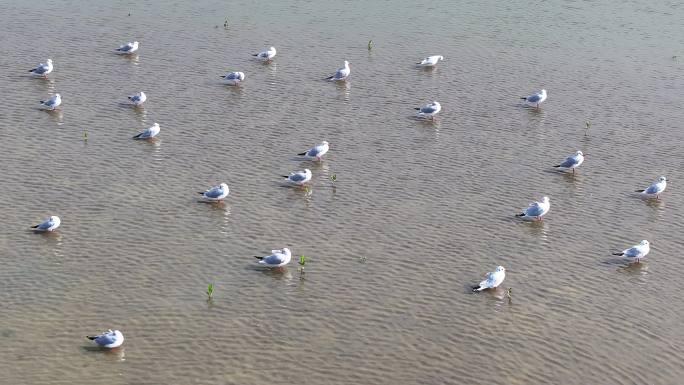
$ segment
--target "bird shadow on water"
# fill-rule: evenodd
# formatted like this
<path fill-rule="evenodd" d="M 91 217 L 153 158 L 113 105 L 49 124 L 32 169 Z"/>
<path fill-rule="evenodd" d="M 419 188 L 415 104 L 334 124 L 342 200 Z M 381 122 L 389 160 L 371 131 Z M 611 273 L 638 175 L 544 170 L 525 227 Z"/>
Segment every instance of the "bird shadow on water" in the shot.
<path fill-rule="evenodd" d="M 97 346 L 82 346 L 83 351 L 94 354 L 97 353 L 101 354 L 107 359 L 113 361 L 125 361 L 125 353 L 123 347 L 119 347 L 110 349 Z"/>
<path fill-rule="evenodd" d="M 293 278 L 292 274 L 287 267 L 280 267 L 274 268 L 262 266 L 258 264 L 254 264 L 256 265 L 251 265 L 246 268 L 250 270 L 258 272 L 264 275 L 272 278 L 278 280 L 290 280 Z"/>

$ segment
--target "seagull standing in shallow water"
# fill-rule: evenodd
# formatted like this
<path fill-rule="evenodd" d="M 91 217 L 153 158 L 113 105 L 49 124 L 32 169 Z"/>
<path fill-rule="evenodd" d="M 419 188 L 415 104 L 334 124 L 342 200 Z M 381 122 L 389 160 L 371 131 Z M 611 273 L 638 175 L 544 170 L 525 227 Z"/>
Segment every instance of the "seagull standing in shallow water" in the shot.
<path fill-rule="evenodd" d="M 549 211 L 550 207 L 550 201 L 548 196 L 544 196 L 540 202 L 534 202 L 529 205 L 522 213 L 515 215 L 524 219 L 531 219 L 542 220 L 542 217 Z"/>
<path fill-rule="evenodd" d="M 137 93 L 128 97 L 128 98 L 132 105 L 138 106 L 142 104 L 146 101 L 147 98 L 145 93 L 141 91 Z"/>
<path fill-rule="evenodd" d="M 497 288 L 504 281 L 505 277 L 505 268 L 502 266 L 498 266 L 494 272 L 487 273 L 485 279 L 479 283 L 479 285 L 473 287 L 473 292 L 478 292 L 487 289 L 493 288 Z"/>
<path fill-rule="evenodd" d="M 120 47 L 116 49 L 116 53 L 121 54 L 131 54 L 137 51 L 139 47 L 139 42 L 135 41 L 133 42 L 129 42 L 120 46 Z"/>
<path fill-rule="evenodd" d="M 655 196 L 658 200 L 660 194 L 666 189 L 667 185 L 667 179 L 665 176 L 661 176 L 657 181 L 650 185 L 647 189 L 641 190 L 635 190 L 640 193 L 644 196 L 649 197 Z"/>
<path fill-rule="evenodd" d="M 275 47 L 271 46 L 268 50 L 260 52 L 256 54 L 253 54 L 258 60 L 266 62 L 272 60 L 276 55 L 276 51 Z"/>
<path fill-rule="evenodd" d="M 346 59 L 344 62 L 344 66 L 336 71 L 334 75 L 328 77 L 324 80 L 335 81 L 343 81 L 347 79 L 350 74 L 350 65 L 349 63 Z"/>
<path fill-rule="evenodd" d="M 444 57 L 440 55 L 433 55 L 435 56 L 431 56 L 427 57 L 417 64 L 422 67 L 432 67 L 436 66 L 439 61 L 444 60 Z"/>
<path fill-rule="evenodd" d="M 220 185 L 214 186 L 210 189 L 203 192 L 199 192 L 206 200 L 213 201 L 219 201 L 225 199 L 229 194 L 229 186 L 225 183 L 221 183 Z"/>
<path fill-rule="evenodd" d="M 421 107 L 417 107 L 414 109 L 418 110 L 418 116 L 422 118 L 429 117 L 430 119 L 434 119 L 435 115 L 439 113 L 441 110 L 441 105 L 437 101 L 433 101 L 433 102 L 427 104 Z"/>
<path fill-rule="evenodd" d="M 242 72 L 230 72 L 225 75 L 221 76 L 221 78 L 223 78 L 225 83 L 229 85 L 237 85 L 245 79 L 245 74 Z"/>
<path fill-rule="evenodd" d="M 55 230 L 60 226 L 61 222 L 60 218 L 57 216 L 52 216 L 48 218 L 48 219 L 37 225 L 32 226 L 32 228 L 36 231 L 47 232 L 51 232 Z"/>
<path fill-rule="evenodd" d="M 559 168 L 561 170 L 572 170 L 573 174 L 575 174 L 575 169 L 583 163 L 584 159 L 584 155 L 582 151 L 577 151 L 575 154 L 568 157 L 561 163 L 553 167 Z"/>
<path fill-rule="evenodd" d="M 52 72 L 53 70 L 53 66 L 52 59 L 48 59 L 47 58 L 46 63 L 40 63 L 36 68 L 29 70 L 30 73 L 36 76 L 41 76 L 46 78 L 48 74 Z"/>
<path fill-rule="evenodd" d="M 53 110 L 60 106 L 62 101 L 61 100 L 61 96 L 58 92 L 56 94 L 45 100 L 40 102 L 43 108 L 47 110 Z"/>
<path fill-rule="evenodd" d="M 289 263 L 291 259 L 291 252 L 289 248 L 284 248 L 280 250 L 272 250 L 272 254 L 264 257 L 254 256 L 260 261 L 257 263 L 264 265 L 268 267 L 281 267 Z"/>
<path fill-rule="evenodd" d="M 617 253 L 613 253 L 613 255 L 620 256 L 630 259 L 635 263 L 639 263 L 641 259 L 643 259 L 650 251 L 650 243 L 646 240 L 642 240 L 639 244 L 632 247 L 621 252 Z"/>
<path fill-rule="evenodd" d="M 329 151 L 329 143 L 326 141 L 324 141 L 310 149 L 305 152 L 297 154 L 300 156 L 305 156 L 310 158 L 314 158 L 318 161 L 321 161 L 322 156 Z"/>
<path fill-rule="evenodd" d="M 122 345 L 124 341 L 124 337 L 122 333 L 118 330 L 112 331 L 110 328 L 109 330 L 101 334 L 94 336 L 87 336 L 87 338 L 93 341 L 98 345 L 105 348 L 116 348 Z"/>
<path fill-rule="evenodd" d="M 151 127 L 145 129 L 144 131 L 133 137 L 133 139 L 147 139 L 155 137 L 160 132 L 160 128 L 159 124 L 155 122 Z"/>
<path fill-rule="evenodd" d="M 303 185 L 312 179 L 312 171 L 308 168 L 302 171 L 295 171 L 291 172 L 288 176 L 282 176 L 288 179 L 289 182 L 302 186 Z"/>
<path fill-rule="evenodd" d="M 528 104 L 534 105 L 538 109 L 539 105 L 547 99 L 547 92 L 544 88 L 541 91 L 525 97 L 521 97 L 521 99 L 525 100 Z"/>

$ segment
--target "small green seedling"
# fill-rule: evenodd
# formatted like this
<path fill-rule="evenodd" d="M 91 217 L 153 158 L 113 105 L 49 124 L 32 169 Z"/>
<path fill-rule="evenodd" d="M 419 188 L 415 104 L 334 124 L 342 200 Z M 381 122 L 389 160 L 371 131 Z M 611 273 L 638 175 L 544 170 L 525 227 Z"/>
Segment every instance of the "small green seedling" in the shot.
<path fill-rule="evenodd" d="M 330 177 L 330 179 L 332 182 L 336 182 L 337 178 L 336 174 L 332 174 Z"/>
<path fill-rule="evenodd" d="M 304 255 L 300 255 L 299 259 L 299 263 L 302 267 L 303 266 L 306 264 L 306 257 Z"/>
<path fill-rule="evenodd" d="M 214 290 L 214 286 L 213 283 L 209 283 L 206 293 L 208 297 L 208 300 L 212 300 Z"/>
<path fill-rule="evenodd" d="M 369 51 L 372 50 L 373 45 L 373 41 L 371 40 L 369 40 L 368 45 L 368 49 Z"/>
<path fill-rule="evenodd" d="M 508 288 L 506 292 L 507 297 L 510 299 L 512 299 L 512 288 Z"/>
<path fill-rule="evenodd" d="M 367 257 L 363 256 L 361 256 L 360 258 L 359 256 L 359 260 L 361 263 L 365 263 L 367 261 Z"/>
<path fill-rule="evenodd" d="M 226 17 L 224 24 L 224 28 L 228 28 L 229 24 L 228 25 L 228 20 Z"/>
<path fill-rule="evenodd" d="M 84 141 L 87 141 L 88 140 L 88 136 L 87 131 L 84 130 Z"/>

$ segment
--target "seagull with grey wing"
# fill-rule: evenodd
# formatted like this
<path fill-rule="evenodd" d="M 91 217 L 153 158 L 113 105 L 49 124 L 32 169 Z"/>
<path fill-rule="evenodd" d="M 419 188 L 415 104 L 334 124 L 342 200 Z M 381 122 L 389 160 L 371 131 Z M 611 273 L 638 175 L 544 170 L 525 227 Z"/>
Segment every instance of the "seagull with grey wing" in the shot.
<path fill-rule="evenodd" d="M 300 156 L 305 156 L 309 158 L 313 158 L 320 162 L 323 155 L 329 151 L 329 144 L 327 141 L 323 141 L 305 152 L 297 154 Z"/>
<path fill-rule="evenodd" d="M 141 105 L 145 102 L 147 98 L 145 93 L 141 91 L 137 93 L 129 96 L 128 95 L 128 99 L 132 105 L 136 106 L 140 106 Z"/>
<path fill-rule="evenodd" d="M 276 55 L 276 51 L 275 47 L 271 46 L 268 50 L 263 51 L 256 54 L 252 54 L 259 60 L 265 62 L 271 61 Z"/>
<path fill-rule="evenodd" d="M 53 71 L 53 64 L 52 59 L 48 59 L 47 58 L 46 63 L 41 63 L 36 67 L 28 71 L 32 74 L 32 75 L 47 78 L 47 75 Z"/>
<path fill-rule="evenodd" d="M 436 66 L 439 61 L 444 60 L 444 57 L 440 55 L 434 55 L 425 58 L 420 62 L 416 64 L 421 67 L 432 67 Z"/>
<path fill-rule="evenodd" d="M 87 336 L 87 338 L 95 342 L 98 346 L 106 348 L 116 348 L 122 345 L 124 341 L 124 337 L 122 333 L 118 330 L 113 330 L 109 329 L 109 330 L 105 332 L 98 335 L 91 336 Z"/>
<path fill-rule="evenodd" d="M 613 253 L 613 255 L 619 256 L 630 259 L 633 263 L 639 263 L 641 259 L 645 258 L 650 251 L 650 243 L 646 240 L 642 240 L 639 244 L 627 249 L 617 253 Z"/>
<path fill-rule="evenodd" d="M 544 196 L 541 201 L 531 203 L 522 213 L 515 215 L 521 218 L 527 220 L 542 220 L 542 217 L 549 211 L 550 207 L 550 201 L 548 196 Z"/>
<path fill-rule="evenodd" d="M 534 105 L 536 108 L 547 99 L 547 92 L 544 88 L 540 91 L 525 97 L 521 97 L 524 101 L 530 105 Z"/>
<path fill-rule="evenodd" d="M 302 171 L 295 171 L 289 173 L 291 174 L 282 177 L 286 178 L 290 182 L 295 184 L 301 186 L 308 182 L 312 179 L 312 171 L 308 168 Z"/>
<path fill-rule="evenodd" d="M 135 53 L 138 49 L 139 48 L 139 44 L 138 40 L 133 42 L 129 42 L 122 45 L 118 48 L 116 49 L 116 53 L 125 55 L 127 54 L 131 54 Z"/>
<path fill-rule="evenodd" d="M 416 107 L 415 110 L 418 110 L 418 117 L 434 119 L 437 114 L 441 111 L 441 104 L 436 101 L 427 104 L 421 107 Z"/>
<path fill-rule="evenodd" d="M 350 73 L 350 65 L 349 63 L 346 59 L 344 62 L 344 66 L 338 69 L 333 75 L 326 78 L 325 80 L 332 81 L 343 81 L 347 79 L 349 77 Z"/>
<path fill-rule="evenodd" d="M 640 193 L 645 197 L 654 197 L 659 200 L 659 195 L 666 189 L 667 185 L 667 178 L 664 176 L 660 176 L 657 181 L 652 184 L 647 188 L 642 190 L 635 190 Z"/>
<path fill-rule="evenodd" d="M 149 139 L 154 137 L 159 134 L 160 130 L 160 128 L 159 124 L 155 122 L 152 126 L 147 128 L 132 138 L 138 140 L 143 139 Z"/>
<path fill-rule="evenodd" d="M 220 77 L 224 79 L 224 83 L 228 85 L 232 85 L 235 86 L 240 85 L 238 84 L 245 80 L 245 74 L 242 72 L 230 72 Z"/>
<path fill-rule="evenodd" d="M 219 185 L 215 186 L 203 192 L 199 192 L 205 200 L 210 201 L 221 201 L 229 195 L 229 188 L 226 183 L 222 183 Z"/>
<path fill-rule="evenodd" d="M 39 232 L 51 232 L 55 230 L 60 226 L 61 222 L 60 218 L 57 216 L 50 216 L 49 218 L 37 225 L 32 226 L 33 230 Z"/>
<path fill-rule="evenodd" d="M 494 272 L 488 272 L 484 280 L 477 285 L 472 288 L 473 292 L 477 292 L 482 291 L 488 289 L 493 289 L 498 287 L 504 281 L 505 277 L 505 268 L 502 266 L 498 266 Z"/>
<path fill-rule="evenodd" d="M 265 266 L 270 267 L 278 268 L 287 265 L 291 260 L 291 252 L 289 248 L 284 248 L 280 250 L 272 250 L 270 255 L 261 257 L 256 255 L 255 258 L 259 260 L 258 263 Z"/>
<path fill-rule="evenodd" d="M 43 109 L 51 111 L 54 110 L 61 105 L 62 100 L 61 99 L 61 94 L 57 93 L 45 100 L 41 101 L 40 102 Z"/>
<path fill-rule="evenodd" d="M 572 173 L 575 174 L 575 169 L 581 165 L 584 161 L 584 155 L 582 151 L 576 151 L 576 153 L 566 158 L 563 162 L 558 165 L 554 166 L 554 167 L 564 171 L 567 170 L 572 170 Z"/>

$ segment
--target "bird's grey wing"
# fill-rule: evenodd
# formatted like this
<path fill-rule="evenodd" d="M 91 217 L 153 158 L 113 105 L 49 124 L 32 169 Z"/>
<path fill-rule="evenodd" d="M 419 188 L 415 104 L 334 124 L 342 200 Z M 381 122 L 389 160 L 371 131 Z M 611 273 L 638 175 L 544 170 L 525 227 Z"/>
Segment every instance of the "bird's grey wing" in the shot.
<path fill-rule="evenodd" d="M 575 156 L 571 156 L 567 158 L 560 164 L 560 167 L 570 167 L 576 164 L 577 162 L 577 160 Z"/>
<path fill-rule="evenodd" d="M 538 202 L 534 202 L 525 210 L 525 214 L 528 216 L 536 216 L 540 215 L 543 211 L 543 209 L 539 203 Z"/>
<path fill-rule="evenodd" d="M 302 173 L 296 173 L 290 176 L 290 180 L 297 182 L 302 181 L 306 178 L 306 175 Z"/>
<path fill-rule="evenodd" d="M 658 192 L 659 191 L 658 186 L 657 184 L 652 184 L 644 191 L 649 194 L 654 194 Z"/>
<path fill-rule="evenodd" d="M 107 345 L 111 344 L 115 342 L 115 334 L 105 333 L 103 334 L 98 336 L 95 340 L 95 342 L 101 345 Z"/>
<path fill-rule="evenodd" d="M 436 109 L 434 106 L 430 105 L 429 106 L 425 106 L 420 109 L 420 112 L 425 113 L 432 113 L 436 111 Z"/>
<path fill-rule="evenodd" d="M 205 196 L 211 198 L 216 198 L 222 195 L 223 193 L 223 189 L 215 186 L 216 187 L 213 187 L 209 190 L 205 192 Z"/>
<path fill-rule="evenodd" d="M 280 264 L 284 262 L 284 257 L 283 255 L 278 253 L 273 254 L 263 258 L 262 260 L 263 262 L 268 264 L 275 265 Z"/>
<path fill-rule="evenodd" d="M 533 103 L 537 102 L 541 99 L 541 95 L 539 94 L 535 94 L 530 96 L 527 98 L 527 101 Z"/>

